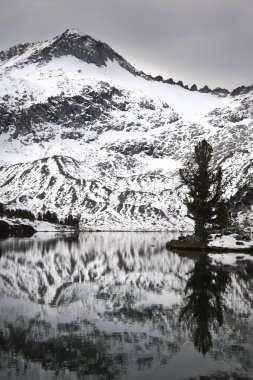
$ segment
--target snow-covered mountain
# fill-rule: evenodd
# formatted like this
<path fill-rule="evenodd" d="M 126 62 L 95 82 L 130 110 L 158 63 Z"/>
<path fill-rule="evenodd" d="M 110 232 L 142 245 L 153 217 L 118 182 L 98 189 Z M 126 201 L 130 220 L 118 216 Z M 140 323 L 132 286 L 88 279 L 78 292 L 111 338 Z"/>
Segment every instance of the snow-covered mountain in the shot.
<path fill-rule="evenodd" d="M 178 177 L 178 168 L 184 164 L 197 141 L 205 137 L 213 145 L 215 162 L 223 166 L 226 183 L 226 197 L 232 199 L 241 221 L 247 215 L 251 217 L 252 194 L 253 126 L 253 87 L 242 87 L 230 92 L 221 89 L 209 90 L 207 86 L 197 92 L 194 86 L 189 90 L 181 83 L 177 84 L 171 79 L 153 78 L 137 70 L 107 45 L 75 30 L 68 30 L 60 36 L 42 43 L 22 44 L 0 53 L 0 144 L 1 148 L 0 189 L 0 201 L 12 207 L 27 208 L 36 213 L 45 210 L 56 211 L 61 218 L 69 213 L 81 215 L 82 229 L 147 230 L 174 230 L 191 228 L 191 224 L 185 217 L 186 210 L 182 203 L 184 193 Z"/>

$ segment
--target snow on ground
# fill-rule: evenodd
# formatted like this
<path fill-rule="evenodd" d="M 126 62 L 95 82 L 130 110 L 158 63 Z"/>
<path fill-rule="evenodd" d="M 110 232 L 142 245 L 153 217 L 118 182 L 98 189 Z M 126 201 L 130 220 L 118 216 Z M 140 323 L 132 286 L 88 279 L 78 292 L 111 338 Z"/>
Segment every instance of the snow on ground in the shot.
<path fill-rule="evenodd" d="M 167 103 L 187 121 L 196 122 L 205 122 L 205 117 L 208 113 L 216 108 L 225 106 L 229 100 L 214 95 L 188 91 L 181 87 L 176 85 L 173 86 L 168 84 L 155 81 L 151 81 L 139 76 L 136 76 L 120 66 L 118 62 L 108 60 L 106 66 L 99 67 L 94 64 L 90 64 L 82 61 L 72 56 L 65 56 L 63 57 L 55 58 L 43 65 L 34 63 L 27 64 L 22 67 L 13 67 L 9 66 L 8 70 L 2 67 L 0 73 L 0 96 L 9 95 L 16 97 L 21 97 L 25 93 L 31 94 L 33 99 L 27 100 L 26 106 L 30 106 L 33 103 L 45 102 L 48 97 L 60 95 L 63 91 L 66 95 L 72 96 L 82 92 L 85 86 L 90 85 L 95 88 L 98 82 L 102 81 L 127 90 L 136 91 L 148 97 L 161 100 Z"/>
<path fill-rule="evenodd" d="M 212 234 L 213 239 L 208 245 L 212 247 L 213 246 L 218 247 L 229 248 L 234 249 L 234 248 L 238 249 L 249 248 L 253 248 L 253 240 L 248 241 L 244 241 L 236 239 L 236 235 L 235 234 L 229 235 L 218 235 Z M 237 242 L 239 242 L 242 244 L 237 244 Z"/>
<path fill-rule="evenodd" d="M 49 232 L 65 231 L 67 232 L 73 230 L 73 228 L 69 226 L 65 226 L 57 224 L 53 224 L 48 222 L 40 221 L 35 221 L 31 223 L 33 223 L 33 227 L 35 228 L 37 232 L 42 232 L 51 231 Z"/>
<path fill-rule="evenodd" d="M 58 224 L 53 224 L 45 221 L 41 221 L 35 220 L 36 221 L 31 221 L 27 219 L 21 219 L 17 218 L 13 219 L 3 217 L 0 219 L 11 225 L 19 224 L 21 223 L 23 224 L 32 226 L 37 232 L 60 232 L 58 231 L 65 232 L 70 232 L 74 230 L 72 227 Z"/>
<path fill-rule="evenodd" d="M 144 170 L 147 171 L 155 171 L 160 169 L 165 172 L 172 171 L 174 171 L 178 169 L 182 166 L 181 163 L 169 157 L 158 158 L 154 158 L 154 157 L 141 154 L 139 155 L 135 155 L 135 158 L 144 165 Z"/>

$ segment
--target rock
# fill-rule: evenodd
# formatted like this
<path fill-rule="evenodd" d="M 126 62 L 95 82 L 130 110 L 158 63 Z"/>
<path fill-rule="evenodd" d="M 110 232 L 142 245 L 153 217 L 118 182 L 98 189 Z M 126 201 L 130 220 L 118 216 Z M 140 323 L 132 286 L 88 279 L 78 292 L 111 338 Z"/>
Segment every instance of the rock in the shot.
<path fill-rule="evenodd" d="M 171 78 L 168 79 L 163 82 L 173 85 L 175 85 L 176 84 L 174 80 Z"/>
<path fill-rule="evenodd" d="M 6 221 L 0 220 L 0 239 L 11 237 L 31 237 L 36 231 L 32 226 L 23 224 L 18 222 L 11 224 L 7 223 Z"/>
<path fill-rule="evenodd" d="M 241 94 L 246 94 L 252 91 L 253 87 L 252 85 L 250 86 L 241 86 L 234 89 L 230 94 L 230 95 L 234 97 L 234 96 L 243 95 Z"/>
<path fill-rule="evenodd" d="M 211 90 L 206 84 L 203 88 L 199 89 L 199 92 L 206 93 L 212 92 L 211 91 Z"/>
<path fill-rule="evenodd" d="M 225 236 L 227 236 L 231 234 L 231 232 L 229 231 L 224 231 L 222 234 Z"/>
<path fill-rule="evenodd" d="M 176 84 L 182 87 L 184 87 L 184 85 L 182 81 L 180 79 Z"/>
<path fill-rule="evenodd" d="M 154 79 L 157 81 L 162 82 L 163 81 L 163 77 L 160 75 L 156 76 Z"/>
<path fill-rule="evenodd" d="M 237 241 L 236 244 L 237 245 L 244 245 L 244 243 L 242 242 Z"/>
<path fill-rule="evenodd" d="M 248 242 L 252 239 L 247 235 L 237 235 L 235 236 L 236 240 L 241 240 L 247 242 Z"/>
<path fill-rule="evenodd" d="M 220 96 L 224 97 L 228 95 L 229 93 L 229 91 L 228 90 L 223 88 L 218 87 L 216 88 L 213 90 L 212 89 L 212 93 L 217 95 Z"/>
<path fill-rule="evenodd" d="M 194 84 L 190 87 L 190 91 L 198 91 L 196 84 Z"/>
<path fill-rule="evenodd" d="M 239 211 L 245 208 L 245 207 L 250 208 L 253 204 L 253 188 L 250 184 L 246 184 L 238 190 L 233 196 L 231 199 L 231 203 L 233 206 L 233 210 L 238 211 Z"/>

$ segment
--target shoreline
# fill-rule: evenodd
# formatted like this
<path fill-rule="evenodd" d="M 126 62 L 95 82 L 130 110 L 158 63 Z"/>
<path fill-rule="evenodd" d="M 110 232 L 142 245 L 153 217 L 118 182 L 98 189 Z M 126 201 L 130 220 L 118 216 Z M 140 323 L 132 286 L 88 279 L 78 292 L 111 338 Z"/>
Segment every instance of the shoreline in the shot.
<path fill-rule="evenodd" d="M 253 255 L 253 246 L 248 246 L 228 247 L 219 246 L 211 245 L 213 246 L 190 243 L 189 243 L 173 240 L 166 243 L 166 247 L 167 249 L 177 253 L 191 254 L 198 253 L 208 254 L 209 253 L 252 253 Z"/>

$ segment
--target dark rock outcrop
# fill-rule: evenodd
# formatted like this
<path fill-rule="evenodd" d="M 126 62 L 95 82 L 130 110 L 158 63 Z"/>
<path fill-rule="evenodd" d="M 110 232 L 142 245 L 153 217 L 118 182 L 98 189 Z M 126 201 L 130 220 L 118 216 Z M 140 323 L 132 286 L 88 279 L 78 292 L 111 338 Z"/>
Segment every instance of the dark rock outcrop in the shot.
<path fill-rule="evenodd" d="M 206 85 L 202 88 L 198 90 L 200 91 L 198 92 L 205 93 L 209 93 L 213 91 Z"/>
<path fill-rule="evenodd" d="M 82 61 L 93 64 L 100 67 L 105 66 L 108 60 L 113 61 L 118 61 L 119 65 L 135 75 L 139 72 L 133 68 L 124 58 L 117 53 L 108 45 L 100 41 L 94 39 L 88 35 L 84 35 L 76 30 L 67 29 L 62 35 L 55 38 L 53 42 L 44 48 L 34 52 L 28 59 L 34 62 L 49 62 L 52 58 L 56 57 L 69 56 L 67 55 L 73 56 Z"/>
<path fill-rule="evenodd" d="M 241 86 L 234 89 L 230 94 L 232 96 L 236 96 L 244 94 L 247 94 L 251 92 L 252 90 L 253 92 L 253 85 L 249 86 Z"/>
<path fill-rule="evenodd" d="M 196 84 L 194 84 L 190 87 L 190 91 L 198 91 Z"/>
<path fill-rule="evenodd" d="M 12 47 L 6 51 L 1 51 L 0 54 L 0 62 L 4 62 L 14 57 L 15 57 L 19 56 L 27 51 L 29 47 L 30 47 L 34 44 L 26 43 L 20 44 Z"/>
<path fill-rule="evenodd" d="M 83 131 L 85 123 L 91 123 L 98 119 L 103 114 L 105 119 L 110 111 L 114 109 L 123 111 L 127 111 L 128 106 L 122 92 L 111 86 L 101 84 L 99 91 L 94 91 L 91 87 L 87 87 L 82 95 L 68 96 L 57 96 L 48 98 L 45 103 L 36 103 L 25 109 L 19 108 L 15 110 L 8 110 L 4 104 L 0 105 L 0 133 L 7 133 L 11 126 L 15 127 L 15 132 L 11 138 L 16 138 L 20 135 L 26 135 L 29 133 L 37 134 L 38 130 L 38 126 L 44 123 L 52 123 L 59 126 L 59 130 L 63 126 L 69 127 L 70 120 L 74 128 L 81 128 Z M 77 131 L 76 130 L 77 138 L 80 138 Z M 67 136 L 64 138 L 70 138 L 74 136 Z"/>
<path fill-rule="evenodd" d="M 30 237 L 37 231 L 31 226 L 16 222 L 12 224 L 10 224 L 6 221 L 0 220 L 0 239 L 2 239 L 10 237 Z"/>
<path fill-rule="evenodd" d="M 227 97 L 225 96 L 229 95 L 229 91 L 228 90 L 223 88 L 218 87 L 213 90 L 212 91 L 213 94 L 223 97 Z"/>

